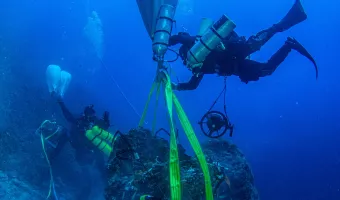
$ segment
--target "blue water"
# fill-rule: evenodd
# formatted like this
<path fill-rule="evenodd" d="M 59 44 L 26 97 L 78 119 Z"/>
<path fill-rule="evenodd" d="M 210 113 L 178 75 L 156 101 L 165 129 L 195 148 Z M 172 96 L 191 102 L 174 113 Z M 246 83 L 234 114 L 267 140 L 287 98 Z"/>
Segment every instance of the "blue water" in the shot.
<path fill-rule="evenodd" d="M 339 2 L 335 0 L 321 1 L 311 1 L 301 0 L 309 19 L 286 32 L 276 35 L 258 52 L 253 55 L 252 59 L 265 62 L 284 42 L 287 36 L 293 36 L 306 47 L 315 58 L 319 67 L 319 78 L 316 82 L 313 66 L 308 60 L 293 51 L 273 75 L 248 84 L 241 83 L 237 77 L 228 77 L 227 82 L 227 109 L 230 118 L 235 125 L 235 133 L 232 139 L 242 150 L 251 164 L 261 199 L 266 200 L 340 200 L 340 194 L 340 122 L 340 108 L 338 104 L 340 100 L 338 49 L 340 44 L 338 33 L 340 25 L 338 15 Z M 29 84 L 45 87 L 45 69 L 50 64 L 58 64 L 73 75 L 73 79 L 64 101 L 74 110 L 80 110 L 87 104 L 94 103 L 99 113 L 108 109 L 111 113 L 111 119 L 116 128 L 125 131 L 137 126 L 139 118 L 123 97 L 95 56 L 88 53 L 91 47 L 87 44 L 82 32 L 90 11 L 95 10 L 101 18 L 104 30 L 105 52 L 103 60 L 132 104 L 141 113 L 154 77 L 156 66 L 152 59 L 151 42 L 146 32 L 135 1 L 98 1 L 62 0 L 58 1 L 26 0 L 0 1 L 0 33 L 12 54 L 21 58 L 12 65 L 19 66 L 22 77 L 31 77 Z M 290 8 L 294 1 L 244 0 L 239 1 L 195 0 L 188 0 L 191 10 L 184 8 L 179 10 L 175 32 L 182 31 L 182 25 L 193 35 L 197 32 L 201 17 L 219 18 L 223 14 L 227 14 L 237 25 L 236 31 L 241 35 L 249 36 L 278 22 Z M 197 91 L 178 92 L 179 98 L 200 139 L 205 140 L 196 123 L 208 109 L 223 87 L 223 79 L 213 75 L 205 77 Z M 190 73 L 179 61 L 172 65 L 181 81 L 190 79 Z M 158 126 L 168 128 L 164 105 L 159 108 Z M 183 135 L 180 140 L 185 146 L 189 146 Z M 147 118 L 151 127 L 152 113 Z M 222 109 L 222 102 L 218 102 L 217 109 Z"/>

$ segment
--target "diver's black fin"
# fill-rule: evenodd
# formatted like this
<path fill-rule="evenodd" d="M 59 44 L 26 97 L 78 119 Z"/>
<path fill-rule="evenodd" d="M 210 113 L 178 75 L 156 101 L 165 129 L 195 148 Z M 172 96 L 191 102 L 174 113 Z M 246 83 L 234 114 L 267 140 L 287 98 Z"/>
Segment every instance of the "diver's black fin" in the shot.
<path fill-rule="evenodd" d="M 309 59 L 314 65 L 316 73 L 316 79 L 318 79 L 318 68 L 316 63 L 314 59 L 310 54 L 296 39 L 289 37 L 288 36 L 286 43 L 290 45 L 291 48 L 297 51 L 302 55 Z"/>
<path fill-rule="evenodd" d="M 283 19 L 277 24 L 275 24 L 275 26 L 279 32 L 281 32 L 287 30 L 297 24 L 298 24 L 307 19 L 307 16 L 301 3 L 300 0 L 296 0 L 293 6 L 292 7 Z"/>

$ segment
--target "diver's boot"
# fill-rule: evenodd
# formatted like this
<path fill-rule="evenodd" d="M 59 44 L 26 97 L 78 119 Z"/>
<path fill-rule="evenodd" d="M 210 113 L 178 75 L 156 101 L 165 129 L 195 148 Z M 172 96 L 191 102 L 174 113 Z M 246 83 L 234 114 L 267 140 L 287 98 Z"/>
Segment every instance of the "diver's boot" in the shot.
<path fill-rule="evenodd" d="M 278 23 L 273 26 L 276 30 L 274 31 L 281 32 L 286 31 L 295 25 L 300 23 L 307 19 L 307 16 L 301 3 L 300 0 L 296 0 L 293 6 L 292 7 L 283 19 Z"/>
<path fill-rule="evenodd" d="M 314 59 L 310 54 L 296 39 L 289 37 L 288 37 L 286 41 L 285 45 L 287 45 L 292 49 L 296 50 L 298 52 L 302 55 L 304 56 L 312 62 L 315 68 L 316 74 L 316 80 L 318 77 L 318 68 L 316 63 Z"/>

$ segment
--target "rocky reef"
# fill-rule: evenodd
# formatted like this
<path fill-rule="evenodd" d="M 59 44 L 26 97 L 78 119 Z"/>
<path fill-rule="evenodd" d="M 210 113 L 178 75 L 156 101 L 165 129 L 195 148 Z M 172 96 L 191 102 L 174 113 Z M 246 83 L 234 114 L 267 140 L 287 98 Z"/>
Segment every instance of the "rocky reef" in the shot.
<path fill-rule="evenodd" d="M 170 199 L 169 176 L 168 160 L 169 158 L 169 141 L 153 135 L 149 130 L 143 129 L 132 129 L 129 133 L 118 138 L 114 146 L 114 151 L 109 161 L 108 168 L 109 175 L 108 184 L 105 191 L 105 196 L 106 200 L 124 200 L 139 199 L 140 196 L 147 194 L 163 199 Z M 254 179 L 249 165 L 244 156 L 236 146 L 225 140 L 214 139 L 203 143 L 202 147 L 208 163 L 214 195 L 214 199 L 227 200 L 259 200 L 257 191 L 254 185 Z M 179 157 L 181 170 L 182 200 L 193 200 L 204 199 L 204 182 L 203 175 L 198 161 L 196 157 L 187 155 L 183 147 L 179 144 Z"/>

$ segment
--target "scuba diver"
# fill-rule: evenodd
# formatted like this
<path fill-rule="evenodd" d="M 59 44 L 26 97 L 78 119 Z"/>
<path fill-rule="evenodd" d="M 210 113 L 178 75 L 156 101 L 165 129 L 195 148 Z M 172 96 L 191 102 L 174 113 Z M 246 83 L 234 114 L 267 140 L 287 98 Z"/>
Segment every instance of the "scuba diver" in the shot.
<path fill-rule="evenodd" d="M 85 134 L 87 130 L 91 129 L 93 126 L 97 126 L 104 130 L 106 130 L 110 127 L 109 112 L 105 111 L 103 115 L 102 119 L 98 119 L 93 105 L 86 106 L 83 112 L 83 115 L 77 118 L 73 115 L 71 113 L 64 103 L 62 98 L 55 93 L 51 96 L 57 96 L 57 101 L 61 109 L 64 116 L 71 126 L 69 131 L 64 129 L 59 138 L 58 143 L 55 149 L 49 154 L 49 158 L 51 162 L 57 157 L 68 141 L 75 150 L 75 156 L 77 163 L 81 166 L 91 165 L 95 162 L 97 168 L 101 174 L 101 177 L 104 183 L 107 177 L 106 168 L 106 162 L 104 154 L 97 148 L 93 145 L 89 139 L 87 139 Z M 90 182 L 83 189 L 80 195 L 79 199 L 86 199 L 91 192 L 92 186 Z"/>
<path fill-rule="evenodd" d="M 98 150 L 95 147 L 86 137 L 85 134 L 86 130 L 91 129 L 95 124 L 104 130 L 107 130 L 110 126 L 109 116 L 109 112 L 105 111 L 102 119 L 98 119 L 93 105 L 86 106 L 83 112 L 83 115 L 78 118 L 71 114 L 69 110 L 66 106 L 61 97 L 58 97 L 58 103 L 60 107 L 65 118 L 71 125 L 70 131 L 64 130 L 62 135 L 60 137 L 57 145 L 55 149 L 49 154 L 49 158 L 53 161 L 55 157 L 59 155 L 60 152 L 68 141 L 75 150 L 77 162 L 81 165 L 91 164 L 94 160 L 101 173 L 105 171 L 105 162 L 104 155 Z"/>
<path fill-rule="evenodd" d="M 105 164 L 104 157 L 92 144 L 86 137 L 85 134 L 86 130 L 90 129 L 95 125 L 97 125 L 106 131 L 110 127 L 109 112 L 105 111 L 102 119 L 98 119 L 96 115 L 96 111 L 93 109 L 93 105 L 86 106 L 84 110 L 83 115 L 78 118 L 74 117 L 66 106 L 62 99 L 63 98 L 58 98 L 58 103 L 66 120 L 72 125 L 70 131 L 62 131 L 65 133 L 60 136 L 57 147 L 50 153 L 49 158 L 52 160 L 57 156 L 63 148 L 65 146 L 66 142 L 70 142 L 71 146 L 76 150 L 76 158 L 79 164 L 87 164 L 95 160 L 86 160 L 88 156 L 87 154 L 92 154 L 99 152 L 93 156 L 95 159 L 97 166 L 101 169 L 105 168 Z"/>
<path fill-rule="evenodd" d="M 310 60 L 314 65 L 316 72 L 316 79 L 318 76 L 318 69 L 315 60 L 299 42 L 293 38 L 288 37 L 284 44 L 266 63 L 262 63 L 249 59 L 250 55 L 258 50 L 277 33 L 286 31 L 295 25 L 307 19 L 307 16 L 301 4 L 300 0 L 296 0 L 294 5 L 283 19 L 278 23 L 267 29 L 263 30 L 246 40 L 244 36 L 240 37 L 236 32 L 232 32 L 228 37 L 223 39 L 222 42 L 225 47 L 225 50 L 216 49 L 211 51 L 204 61 L 202 67 L 195 71 L 193 69 L 193 75 L 188 83 L 172 83 L 173 90 L 192 90 L 196 89 L 203 78 L 204 74 L 217 74 L 221 76 L 229 76 L 234 75 L 239 76 L 242 82 L 257 81 L 259 78 L 271 75 L 284 60 L 292 50 L 295 50 Z M 177 44 L 182 44 L 179 50 L 179 55 L 182 59 L 184 65 L 187 65 L 186 61 L 188 51 L 192 48 L 195 43 L 196 37 L 183 32 L 176 35 L 171 36 L 169 42 L 169 46 L 173 46 Z"/>

